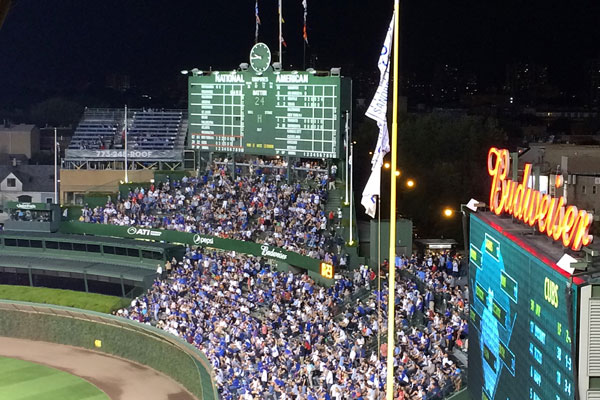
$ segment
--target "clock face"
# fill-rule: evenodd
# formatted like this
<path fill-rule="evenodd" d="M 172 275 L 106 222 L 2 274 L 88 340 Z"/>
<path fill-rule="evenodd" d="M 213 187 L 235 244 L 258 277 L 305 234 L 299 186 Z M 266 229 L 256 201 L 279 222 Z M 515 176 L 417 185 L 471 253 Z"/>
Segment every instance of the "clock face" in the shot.
<path fill-rule="evenodd" d="M 257 72 L 261 73 L 268 69 L 271 62 L 271 53 L 267 45 L 263 43 L 257 43 L 252 47 L 250 54 L 250 64 L 253 69 Z"/>

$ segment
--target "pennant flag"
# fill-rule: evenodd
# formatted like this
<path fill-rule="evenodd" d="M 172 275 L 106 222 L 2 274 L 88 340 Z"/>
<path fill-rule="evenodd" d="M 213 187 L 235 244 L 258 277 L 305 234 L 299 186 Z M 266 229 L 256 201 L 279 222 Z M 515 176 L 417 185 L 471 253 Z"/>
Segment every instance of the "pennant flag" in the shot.
<path fill-rule="evenodd" d="M 281 38 L 281 42 L 283 46 L 284 47 L 288 48 L 287 47 L 287 44 L 284 38 L 283 39 L 283 35 Z"/>
<path fill-rule="evenodd" d="M 258 43 L 259 30 L 259 26 L 261 23 L 259 15 L 258 2 L 258 0 L 256 0 L 255 5 L 255 21 L 256 19 L 255 28 L 255 43 Z"/>
<path fill-rule="evenodd" d="M 365 115 L 376 121 L 379 129 L 379 134 L 377 143 L 372 160 L 372 171 L 366 186 L 362 194 L 361 204 L 365 207 L 365 212 L 374 219 L 376 212 L 376 197 L 380 196 L 381 188 L 380 179 L 384 156 L 390 151 L 389 138 L 389 134 L 387 126 L 387 107 L 389 80 L 389 74 L 390 54 L 392 46 L 394 23 L 394 16 L 393 16 L 387 32 L 378 63 L 378 67 L 380 71 L 380 79 L 378 87 L 371 103 Z"/>
<path fill-rule="evenodd" d="M 302 4 L 304 8 L 304 17 L 303 34 L 303 38 L 306 44 L 308 44 L 307 25 L 307 0 L 302 0 Z"/>

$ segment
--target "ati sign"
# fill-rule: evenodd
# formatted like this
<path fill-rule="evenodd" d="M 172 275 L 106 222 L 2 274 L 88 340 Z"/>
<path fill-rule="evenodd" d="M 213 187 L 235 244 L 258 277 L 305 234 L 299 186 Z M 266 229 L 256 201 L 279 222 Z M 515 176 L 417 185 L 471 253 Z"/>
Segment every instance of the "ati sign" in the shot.
<path fill-rule="evenodd" d="M 144 228 L 139 228 L 131 227 L 127 229 L 127 233 L 130 235 L 140 235 L 145 236 L 160 237 L 162 234 L 162 232 Z"/>
<path fill-rule="evenodd" d="M 211 238 L 203 237 L 197 234 L 196 233 L 193 237 L 193 240 L 194 244 L 199 245 L 213 245 L 214 243 L 214 238 Z"/>
<path fill-rule="evenodd" d="M 527 186 L 533 165 L 525 163 L 522 182 L 515 182 L 508 178 L 510 166 L 510 156 L 508 150 L 504 149 L 491 148 L 488 154 L 488 172 L 492 179 L 489 204 L 490 210 L 497 215 L 507 213 L 531 226 L 536 226 L 538 230 L 557 241 L 561 240 L 563 245 L 577 251 L 593 242 L 593 236 L 588 233 L 593 220 L 593 215 L 585 210 L 580 210 L 575 206 L 566 204 L 566 199 L 562 196 L 556 198 Z M 564 182 L 561 175 L 558 175 L 555 184 L 556 188 L 561 188 Z"/>

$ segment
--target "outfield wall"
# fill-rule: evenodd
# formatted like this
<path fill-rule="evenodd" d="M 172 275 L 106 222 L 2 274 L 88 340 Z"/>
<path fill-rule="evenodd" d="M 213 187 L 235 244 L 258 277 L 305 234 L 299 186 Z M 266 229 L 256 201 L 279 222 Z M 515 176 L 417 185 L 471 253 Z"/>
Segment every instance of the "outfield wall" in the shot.
<path fill-rule="evenodd" d="M 316 259 L 277 247 L 246 241 L 220 238 L 220 237 L 204 235 L 160 229 L 151 229 L 119 226 L 104 224 L 96 224 L 80 222 L 62 222 L 60 229 L 61 233 L 117 237 L 135 239 L 140 239 L 201 246 L 229 251 L 234 251 L 255 256 L 264 257 L 313 272 L 319 274 L 321 261 Z"/>
<path fill-rule="evenodd" d="M 0 336 L 19 338 L 74 346 L 110 354 L 148 366 L 172 378 L 183 386 L 199 400 L 218 400 L 218 394 L 213 378 L 212 368 L 206 357 L 198 350 L 184 341 L 159 329 L 115 316 L 84 310 L 50 305 L 0 300 Z"/>

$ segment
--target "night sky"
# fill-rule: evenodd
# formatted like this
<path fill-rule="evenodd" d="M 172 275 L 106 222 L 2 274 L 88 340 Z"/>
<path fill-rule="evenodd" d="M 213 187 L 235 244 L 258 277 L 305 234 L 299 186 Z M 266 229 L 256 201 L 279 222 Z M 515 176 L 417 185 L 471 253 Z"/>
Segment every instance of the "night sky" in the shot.
<path fill-rule="evenodd" d="M 131 74 L 132 81 L 142 85 L 176 79 L 181 69 L 233 69 L 246 60 L 254 39 L 254 0 L 213 1 L 53 0 L 17 0 L 0 33 L 0 87 L 48 87 L 80 84 L 91 81 L 103 82 L 107 73 Z M 402 57 L 404 70 L 426 76 L 436 64 L 449 63 L 476 73 L 484 85 L 503 85 L 506 64 L 516 61 L 536 62 L 550 66 L 550 78 L 557 86 L 579 85 L 585 62 L 600 55 L 600 1 L 465 1 L 415 0 L 404 2 L 402 13 Z M 392 0 L 359 1 L 355 0 L 308 0 L 309 54 L 318 56 L 317 69 L 328 69 L 333 66 L 342 66 L 344 72 L 376 71 L 376 63 L 393 6 Z M 283 59 L 286 67 L 301 68 L 303 60 L 301 0 L 284 0 L 284 37 L 289 45 Z M 260 38 L 274 50 L 277 45 L 277 0 L 258 0 L 262 22 Z"/>

